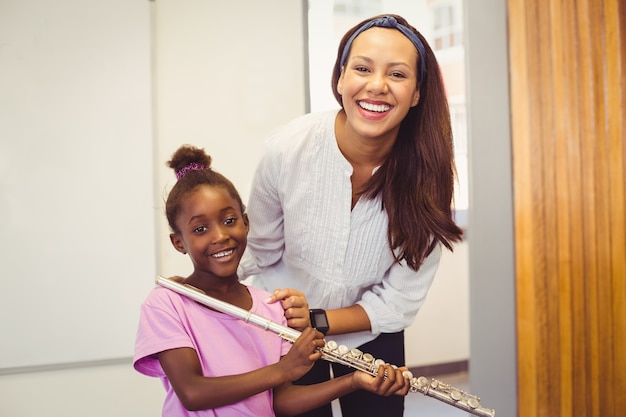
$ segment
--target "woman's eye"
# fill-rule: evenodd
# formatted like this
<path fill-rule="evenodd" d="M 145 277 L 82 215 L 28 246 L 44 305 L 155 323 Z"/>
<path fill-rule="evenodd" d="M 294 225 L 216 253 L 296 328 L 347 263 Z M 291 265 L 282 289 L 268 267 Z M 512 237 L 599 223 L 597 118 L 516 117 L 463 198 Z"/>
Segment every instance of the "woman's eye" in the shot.
<path fill-rule="evenodd" d="M 357 66 L 356 68 L 355 66 L 355 70 L 358 72 L 366 72 L 369 70 L 365 67 L 361 66 Z"/>
<path fill-rule="evenodd" d="M 391 75 L 392 77 L 397 78 L 406 78 L 406 76 L 402 73 L 397 72 L 393 72 Z"/>

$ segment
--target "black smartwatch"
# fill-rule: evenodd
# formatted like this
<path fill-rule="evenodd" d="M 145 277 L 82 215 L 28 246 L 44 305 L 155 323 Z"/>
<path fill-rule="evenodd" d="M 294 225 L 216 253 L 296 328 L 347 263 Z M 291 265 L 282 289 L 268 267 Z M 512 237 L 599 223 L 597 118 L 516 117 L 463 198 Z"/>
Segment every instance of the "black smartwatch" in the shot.
<path fill-rule="evenodd" d="M 329 329 L 329 326 L 327 318 L 326 311 L 322 309 L 312 309 L 308 312 L 310 312 L 310 316 L 311 326 L 319 331 L 325 335 L 326 335 Z"/>

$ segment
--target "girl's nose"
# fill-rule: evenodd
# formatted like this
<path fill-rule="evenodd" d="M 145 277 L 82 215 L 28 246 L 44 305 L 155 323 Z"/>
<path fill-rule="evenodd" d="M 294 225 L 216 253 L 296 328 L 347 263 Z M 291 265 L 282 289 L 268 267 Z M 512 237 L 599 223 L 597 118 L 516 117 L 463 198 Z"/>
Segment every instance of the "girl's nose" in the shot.
<path fill-rule="evenodd" d="M 229 239 L 229 235 L 228 231 L 225 227 L 219 226 L 212 230 L 211 240 L 213 244 L 221 243 Z"/>

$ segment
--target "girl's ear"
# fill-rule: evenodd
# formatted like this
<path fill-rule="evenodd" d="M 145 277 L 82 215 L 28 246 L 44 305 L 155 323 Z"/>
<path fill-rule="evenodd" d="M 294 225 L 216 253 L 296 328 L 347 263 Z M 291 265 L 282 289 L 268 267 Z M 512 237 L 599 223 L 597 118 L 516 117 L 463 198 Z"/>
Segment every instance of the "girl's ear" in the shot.
<path fill-rule="evenodd" d="M 246 228 L 246 233 L 249 232 L 249 219 L 247 213 L 243 213 L 243 221 Z"/>
<path fill-rule="evenodd" d="M 183 254 L 187 253 L 185 249 L 184 243 L 180 236 L 176 233 L 172 233 L 171 235 L 170 233 L 170 240 L 172 244 L 176 250 Z"/>

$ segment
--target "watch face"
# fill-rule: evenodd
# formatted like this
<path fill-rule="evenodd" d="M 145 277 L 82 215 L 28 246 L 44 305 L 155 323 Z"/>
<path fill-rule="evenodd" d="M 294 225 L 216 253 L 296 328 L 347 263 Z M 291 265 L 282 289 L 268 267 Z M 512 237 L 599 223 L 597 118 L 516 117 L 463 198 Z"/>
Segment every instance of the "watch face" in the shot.
<path fill-rule="evenodd" d="M 314 313 L 314 319 L 315 327 L 318 328 L 327 328 L 328 326 L 327 318 L 325 312 L 321 312 L 317 313 L 318 312 Z"/>

